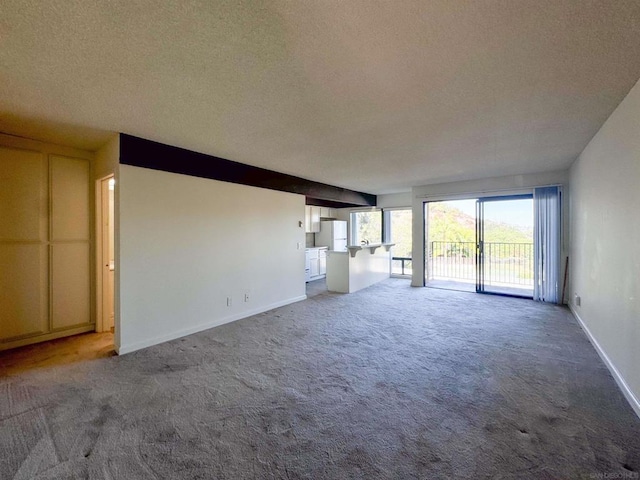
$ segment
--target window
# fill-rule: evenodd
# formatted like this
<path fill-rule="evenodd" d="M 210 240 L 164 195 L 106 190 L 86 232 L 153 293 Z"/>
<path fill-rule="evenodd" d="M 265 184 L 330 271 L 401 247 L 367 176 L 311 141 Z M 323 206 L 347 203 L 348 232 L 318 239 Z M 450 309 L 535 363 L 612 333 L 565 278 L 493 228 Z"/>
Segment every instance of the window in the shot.
<path fill-rule="evenodd" d="M 351 212 L 351 245 L 358 245 L 363 242 L 373 244 L 382 242 L 382 210 L 375 210 L 371 211 L 367 211 Z"/>
<path fill-rule="evenodd" d="M 389 237 L 387 241 L 395 244 L 393 248 L 394 256 L 401 257 L 412 257 L 412 209 L 399 209 L 384 212 L 388 214 L 388 219 L 385 217 L 385 225 L 389 225 Z"/>
<path fill-rule="evenodd" d="M 394 243 L 392 250 L 392 274 L 397 275 L 410 276 L 412 273 L 412 209 L 393 209 L 384 211 L 385 242 Z"/>

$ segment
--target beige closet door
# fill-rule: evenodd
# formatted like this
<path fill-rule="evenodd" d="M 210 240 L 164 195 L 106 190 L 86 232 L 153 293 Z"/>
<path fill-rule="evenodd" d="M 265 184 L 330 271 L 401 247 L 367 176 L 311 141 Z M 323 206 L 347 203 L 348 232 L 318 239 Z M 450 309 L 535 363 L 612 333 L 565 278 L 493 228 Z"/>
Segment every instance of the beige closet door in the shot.
<path fill-rule="evenodd" d="M 41 153 L 0 147 L 0 340 L 15 339 L 49 332 L 48 309 L 48 177 L 46 157 Z"/>
<path fill-rule="evenodd" d="M 56 330 L 91 323 L 91 303 L 90 280 L 91 276 L 90 241 L 90 203 L 89 192 L 90 164 L 85 160 L 51 155 L 50 160 L 51 184 L 51 269 L 52 327 Z"/>

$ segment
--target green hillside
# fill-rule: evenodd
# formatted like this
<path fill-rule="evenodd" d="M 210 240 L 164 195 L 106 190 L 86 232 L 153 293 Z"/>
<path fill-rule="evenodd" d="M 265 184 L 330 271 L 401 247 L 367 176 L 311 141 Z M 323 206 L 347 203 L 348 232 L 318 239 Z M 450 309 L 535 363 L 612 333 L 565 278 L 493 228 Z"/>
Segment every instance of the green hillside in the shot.
<path fill-rule="evenodd" d="M 475 242 L 475 231 L 476 225 L 475 218 L 444 202 L 429 203 L 429 241 L 456 242 Z M 525 228 L 498 222 L 485 221 L 485 241 L 503 243 L 533 243 L 533 231 L 529 228 Z"/>

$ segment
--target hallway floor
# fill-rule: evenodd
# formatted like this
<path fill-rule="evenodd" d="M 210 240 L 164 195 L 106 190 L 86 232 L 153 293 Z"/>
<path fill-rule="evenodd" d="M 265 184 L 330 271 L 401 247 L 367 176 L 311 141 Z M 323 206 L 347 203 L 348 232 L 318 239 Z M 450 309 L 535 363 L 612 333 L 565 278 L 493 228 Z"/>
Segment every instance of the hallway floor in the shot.
<path fill-rule="evenodd" d="M 34 370 L 90 361 L 115 355 L 114 347 L 113 334 L 108 332 L 102 333 L 91 332 L 53 340 L 0 352 L 0 377 L 18 374 Z"/>

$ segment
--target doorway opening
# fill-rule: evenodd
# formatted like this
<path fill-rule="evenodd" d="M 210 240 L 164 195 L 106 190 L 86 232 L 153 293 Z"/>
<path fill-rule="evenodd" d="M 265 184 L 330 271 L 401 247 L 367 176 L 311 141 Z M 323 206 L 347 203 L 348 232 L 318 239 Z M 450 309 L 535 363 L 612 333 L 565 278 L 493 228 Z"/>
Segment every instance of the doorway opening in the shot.
<path fill-rule="evenodd" d="M 115 257 L 114 253 L 115 243 L 115 180 L 112 174 L 98 181 L 96 206 L 97 216 L 96 220 L 97 230 L 97 248 L 96 252 L 98 269 L 97 270 L 97 311 L 96 332 L 115 332 Z"/>
<path fill-rule="evenodd" d="M 384 241 L 395 244 L 391 248 L 392 253 L 391 276 L 410 278 L 413 272 L 412 263 L 412 209 L 384 209 L 384 228 L 385 230 Z"/>
<path fill-rule="evenodd" d="M 425 203 L 425 250 L 425 285 L 430 287 L 532 298 L 534 281 L 533 208 L 533 195 L 490 197 Z"/>

